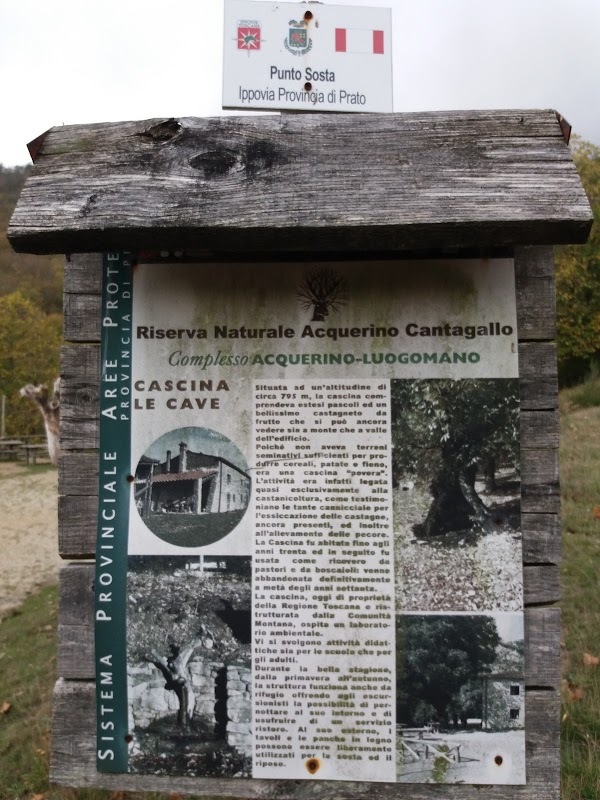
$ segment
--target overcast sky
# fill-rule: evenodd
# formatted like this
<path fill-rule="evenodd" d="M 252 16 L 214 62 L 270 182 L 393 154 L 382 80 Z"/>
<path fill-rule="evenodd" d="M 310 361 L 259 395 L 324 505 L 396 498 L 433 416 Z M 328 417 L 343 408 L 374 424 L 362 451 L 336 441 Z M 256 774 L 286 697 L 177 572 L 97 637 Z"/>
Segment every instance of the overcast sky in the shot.
<path fill-rule="evenodd" d="M 223 0 L 35 0 L 0 0 L 0 76 L 3 96 L 0 162 L 9 165 L 29 163 L 26 143 L 54 125 L 179 116 L 213 116 L 221 114 Z M 393 15 L 394 111 L 489 108 L 556 108 L 567 118 L 576 133 L 600 146 L 600 0 L 399 0 L 330 0 L 330 5 L 391 6 Z"/>

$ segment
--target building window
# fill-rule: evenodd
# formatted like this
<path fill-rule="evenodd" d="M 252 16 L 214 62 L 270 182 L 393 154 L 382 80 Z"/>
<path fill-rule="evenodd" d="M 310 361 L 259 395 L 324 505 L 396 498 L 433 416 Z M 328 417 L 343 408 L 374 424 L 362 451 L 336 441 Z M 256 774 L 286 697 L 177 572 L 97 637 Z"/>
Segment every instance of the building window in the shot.
<path fill-rule="evenodd" d="M 510 709 L 510 719 L 518 719 L 520 715 L 520 710 L 518 709 Z"/>
<path fill-rule="evenodd" d="M 227 484 L 231 484 L 231 474 L 229 473 L 227 473 Z"/>
<path fill-rule="evenodd" d="M 510 688 L 510 694 L 514 696 L 516 696 L 520 695 L 520 686 L 518 685 L 511 685 Z"/>

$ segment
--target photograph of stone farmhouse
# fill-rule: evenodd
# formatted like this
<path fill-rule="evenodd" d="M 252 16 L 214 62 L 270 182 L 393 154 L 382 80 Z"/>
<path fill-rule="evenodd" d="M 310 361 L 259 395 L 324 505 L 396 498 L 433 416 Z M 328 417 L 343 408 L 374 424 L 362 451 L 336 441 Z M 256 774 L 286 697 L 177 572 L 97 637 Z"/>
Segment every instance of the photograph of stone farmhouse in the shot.
<path fill-rule="evenodd" d="M 136 508 L 147 527 L 160 538 L 174 545 L 195 547 L 211 544 L 231 532 L 238 524 L 245 512 L 250 499 L 251 481 L 246 461 L 231 441 L 217 432 L 202 428 L 189 428 L 173 431 L 160 437 L 139 460 L 135 473 L 134 492 Z"/>
<path fill-rule="evenodd" d="M 252 709 L 251 662 L 251 558 L 239 556 L 199 556 L 193 557 L 130 556 L 128 564 L 127 661 L 130 746 L 130 771 L 142 773 L 196 776 L 250 776 L 252 749 L 251 716 Z"/>
<path fill-rule="evenodd" d="M 522 614 L 506 612 L 493 614 L 406 614 L 397 616 L 397 750 L 398 782 L 483 783 L 520 784 L 525 778 L 524 640 Z"/>

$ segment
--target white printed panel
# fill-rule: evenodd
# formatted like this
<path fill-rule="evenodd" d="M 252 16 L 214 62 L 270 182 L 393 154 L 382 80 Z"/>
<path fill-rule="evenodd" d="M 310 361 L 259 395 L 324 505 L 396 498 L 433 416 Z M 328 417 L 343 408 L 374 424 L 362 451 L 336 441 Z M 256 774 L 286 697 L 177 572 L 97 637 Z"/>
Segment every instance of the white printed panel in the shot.
<path fill-rule="evenodd" d="M 224 32 L 223 102 L 224 108 L 257 109 L 289 109 L 319 111 L 374 112 L 393 112 L 391 13 L 389 9 L 283 3 L 251 2 L 247 0 L 226 0 Z"/>

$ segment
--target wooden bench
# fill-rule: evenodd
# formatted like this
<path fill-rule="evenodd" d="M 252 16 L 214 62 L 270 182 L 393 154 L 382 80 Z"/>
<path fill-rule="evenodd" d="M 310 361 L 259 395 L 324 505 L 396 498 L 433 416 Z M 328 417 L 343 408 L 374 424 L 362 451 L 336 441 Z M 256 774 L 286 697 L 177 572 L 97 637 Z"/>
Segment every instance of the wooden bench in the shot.
<path fill-rule="evenodd" d="M 38 455 L 43 455 L 47 460 L 49 458 L 46 444 L 24 444 L 21 449 L 24 455 L 27 466 L 31 464 L 35 465 Z"/>
<path fill-rule="evenodd" d="M 13 440 L 5 439 L 0 441 L 0 458 L 5 458 L 8 460 L 16 460 L 19 454 L 20 449 L 23 445 L 22 440 Z"/>

